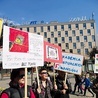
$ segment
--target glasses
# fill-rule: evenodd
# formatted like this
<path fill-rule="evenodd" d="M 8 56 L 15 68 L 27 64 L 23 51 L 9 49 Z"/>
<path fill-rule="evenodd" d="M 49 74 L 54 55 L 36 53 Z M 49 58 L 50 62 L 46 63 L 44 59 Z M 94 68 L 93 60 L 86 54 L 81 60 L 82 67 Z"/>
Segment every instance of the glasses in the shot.
<path fill-rule="evenodd" d="M 47 72 L 43 72 L 40 74 L 49 74 Z"/>
<path fill-rule="evenodd" d="M 23 74 L 19 75 L 19 78 L 22 79 L 25 75 L 26 74 Z"/>

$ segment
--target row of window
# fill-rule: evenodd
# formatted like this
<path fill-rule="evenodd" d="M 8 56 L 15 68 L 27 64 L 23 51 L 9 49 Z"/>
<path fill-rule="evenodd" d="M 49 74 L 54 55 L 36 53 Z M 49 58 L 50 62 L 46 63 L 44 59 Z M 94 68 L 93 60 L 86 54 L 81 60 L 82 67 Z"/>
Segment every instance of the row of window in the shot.
<path fill-rule="evenodd" d="M 82 51 L 85 53 L 82 53 L 88 55 L 89 52 L 87 48 Z M 82 50 L 81 52 L 81 49 L 77 49 L 77 53 L 80 54 L 81 54 Z"/>
<path fill-rule="evenodd" d="M 77 53 L 80 54 L 84 54 L 88 55 L 89 51 L 88 48 L 84 48 L 80 49 L 77 49 Z M 72 53 L 73 53 L 73 49 L 69 49 L 69 52 Z M 62 50 L 65 51 L 67 51 L 65 50 L 69 48 L 67 48 Z M 59 45 L 60 47 L 60 44 Z M 67 44 L 66 43 L 66 45 L 67 45 Z"/>
<path fill-rule="evenodd" d="M 61 37 L 62 44 L 63 43 L 65 43 L 65 39 L 67 39 L 65 37 Z M 76 36 L 76 42 L 80 42 L 80 37 L 78 36 Z M 54 39 L 55 44 L 56 43 L 58 43 L 58 38 L 56 36 Z M 84 36 L 84 42 L 88 42 L 87 36 Z M 95 37 L 96 36 L 92 35 L 92 39 L 91 39 L 94 43 L 95 41 Z M 73 42 L 73 38 L 72 40 L 73 37 L 67 37 L 69 38 L 69 42 Z M 48 42 L 52 43 L 51 42 L 51 38 L 47 38 Z"/>
<path fill-rule="evenodd" d="M 82 49 L 86 46 L 85 45 L 82 41 L 80 44 L 80 48 Z M 75 43 L 73 43 L 73 49 L 77 49 L 77 44 Z M 91 48 L 92 48 L 92 42 L 88 42 L 88 47 Z M 65 43 L 65 48 L 68 49 L 69 49 L 69 43 Z M 61 43 L 58 43 L 59 46 L 61 46 Z"/>
<path fill-rule="evenodd" d="M 79 30 L 80 36 L 83 36 L 84 33 L 83 30 Z M 87 29 L 87 35 L 91 35 L 91 30 L 89 29 Z M 72 36 L 76 36 L 76 34 L 75 30 L 72 30 Z M 65 37 L 71 36 L 67 34 L 69 34 L 68 31 L 65 31 Z M 58 31 L 58 37 L 61 37 L 61 31 Z M 54 37 L 55 32 L 51 32 L 51 37 Z M 47 38 L 47 32 L 44 32 L 44 37 Z M 36 33 L 40 35 L 40 32 Z"/>
<path fill-rule="evenodd" d="M 54 31 L 58 31 L 58 26 L 56 25 L 54 25 Z M 40 28 L 41 33 L 42 32 L 44 32 L 44 27 L 42 25 Z M 47 26 L 47 31 L 50 32 L 51 30 L 51 26 Z M 65 31 L 63 30 L 65 30 L 65 26 L 63 25 L 61 25 L 61 30 Z M 83 28 L 86 29 L 87 28 L 86 23 L 83 23 Z M 68 24 L 68 29 L 71 30 L 72 28 L 71 24 Z M 75 24 L 75 28 L 78 29 L 79 29 L 79 24 Z M 91 28 L 95 29 L 94 28 L 94 23 L 91 23 Z M 34 32 L 37 32 L 37 27 L 34 27 Z M 29 32 L 29 27 L 27 27 L 27 32 Z M 22 30 L 22 28 L 19 29 Z"/>

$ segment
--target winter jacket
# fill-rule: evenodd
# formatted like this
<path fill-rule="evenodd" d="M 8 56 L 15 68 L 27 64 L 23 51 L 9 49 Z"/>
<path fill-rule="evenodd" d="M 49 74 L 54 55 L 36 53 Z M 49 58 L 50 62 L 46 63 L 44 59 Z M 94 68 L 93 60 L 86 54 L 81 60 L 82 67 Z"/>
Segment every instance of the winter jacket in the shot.
<path fill-rule="evenodd" d="M 41 93 L 38 93 L 37 90 L 38 86 L 37 81 L 34 82 L 32 86 L 33 91 L 35 92 L 36 98 L 52 98 L 53 90 L 54 92 L 52 82 L 50 80 L 46 80 L 46 88 L 44 88 L 43 84 L 42 86 L 42 81 L 40 79 L 40 83 Z"/>
<path fill-rule="evenodd" d="M 68 88 L 68 90 L 66 90 L 66 94 L 62 94 L 61 91 L 61 90 L 65 89 L 63 87 L 63 81 L 65 80 L 60 77 L 58 75 L 56 78 L 56 84 L 58 89 L 55 93 L 54 98 L 69 98 L 70 89 Z M 69 84 L 67 80 L 66 83 L 68 87 L 69 87 Z"/>
<path fill-rule="evenodd" d="M 4 94 L 7 94 L 9 96 L 6 98 L 24 98 L 24 94 L 25 96 L 24 91 L 24 85 L 20 87 L 22 88 L 20 88 L 18 84 L 13 84 L 11 81 L 10 83 L 10 87 L 6 89 L 2 92 L 1 96 Z M 35 98 L 35 96 L 31 97 L 33 95 L 29 95 L 31 94 L 30 91 L 31 93 L 30 88 L 32 87 L 28 86 L 27 87 L 27 97 L 30 98 Z M 33 91 L 32 93 L 34 94 Z M 32 90 L 32 89 L 31 88 L 31 90 Z M 1 98 L 3 97 L 0 97 Z"/>
<path fill-rule="evenodd" d="M 91 85 L 90 79 L 89 78 L 85 78 L 83 82 L 81 83 L 85 83 L 85 87 L 90 87 Z"/>

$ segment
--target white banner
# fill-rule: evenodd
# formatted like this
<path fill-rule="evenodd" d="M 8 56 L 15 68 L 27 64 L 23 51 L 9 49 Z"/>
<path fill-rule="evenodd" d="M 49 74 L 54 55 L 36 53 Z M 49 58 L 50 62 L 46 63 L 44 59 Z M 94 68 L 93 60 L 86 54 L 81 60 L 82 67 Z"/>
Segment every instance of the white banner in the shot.
<path fill-rule="evenodd" d="M 98 54 L 95 54 L 95 62 L 94 73 L 98 73 Z"/>
<path fill-rule="evenodd" d="M 77 74 L 81 74 L 82 65 L 83 61 L 83 56 L 82 55 L 78 55 L 69 53 L 63 53 L 62 55 L 63 59 L 63 63 L 62 64 L 58 64 L 56 63 L 54 67 L 54 69 L 59 70 L 66 72 Z"/>
<path fill-rule="evenodd" d="M 43 36 L 37 34 L 25 32 L 26 31 L 16 30 L 16 29 L 5 26 L 4 25 L 3 34 L 3 68 L 5 69 L 20 68 L 32 67 L 37 66 L 43 66 L 44 64 L 43 65 L 44 61 L 44 57 L 42 56 L 44 56 L 43 49 L 44 45 L 43 47 Z"/>

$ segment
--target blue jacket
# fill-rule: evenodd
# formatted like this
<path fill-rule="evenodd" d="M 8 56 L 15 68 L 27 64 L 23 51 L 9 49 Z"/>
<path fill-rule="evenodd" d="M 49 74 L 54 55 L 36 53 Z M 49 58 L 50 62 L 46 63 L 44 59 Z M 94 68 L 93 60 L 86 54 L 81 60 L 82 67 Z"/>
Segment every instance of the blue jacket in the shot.
<path fill-rule="evenodd" d="M 91 85 L 90 79 L 89 78 L 85 78 L 83 82 L 84 84 L 85 82 L 85 87 L 90 87 Z"/>

